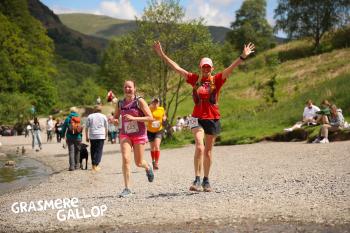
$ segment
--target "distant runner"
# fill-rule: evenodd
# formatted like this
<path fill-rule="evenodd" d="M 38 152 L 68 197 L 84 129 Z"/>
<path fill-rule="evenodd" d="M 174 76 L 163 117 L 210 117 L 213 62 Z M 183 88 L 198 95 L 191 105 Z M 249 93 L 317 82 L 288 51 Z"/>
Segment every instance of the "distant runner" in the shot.
<path fill-rule="evenodd" d="M 147 127 L 147 134 L 151 149 L 150 153 L 151 153 L 153 167 L 155 170 L 159 169 L 160 147 L 161 142 L 163 133 L 164 132 L 163 127 L 163 123 L 166 119 L 166 116 L 165 111 L 163 107 L 160 107 L 160 99 L 158 98 L 153 98 L 150 107 L 151 112 L 154 119 L 152 122 L 148 122 Z"/>

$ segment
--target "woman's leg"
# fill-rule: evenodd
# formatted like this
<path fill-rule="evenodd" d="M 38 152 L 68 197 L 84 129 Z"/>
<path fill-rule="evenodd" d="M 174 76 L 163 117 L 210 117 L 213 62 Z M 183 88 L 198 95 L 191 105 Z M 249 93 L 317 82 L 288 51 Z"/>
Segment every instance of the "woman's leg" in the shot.
<path fill-rule="evenodd" d="M 201 175 L 203 163 L 204 145 L 203 141 L 204 137 L 204 130 L 201 128 L 195 128 L 191 130 L 194 136 L 195 141 L 195 145 L 194 164 L 194 168 L 196 178 L 198 176 L 200 177 Z"/>
<path fill-rule="evenodd" d="M 154 154 L 155 148 L 155 142 L 153 141 L 149 141 L 150 146 L 150 150 L 153 166 L 155 162 L 155 152 Z"/>
<path fill-rule="evenodd" d="M 327 124 L 323 124 L 321 128 L 321 136 L 328 139 L 328 129 L 332 127 L 331 126 Z"/>
<path fill-rule="evenodd" d="M 203 161 L 204 167 L 204 177 L 209 177 L 210 170 L 213 158 L 212 157 L 212 152 L 213 146 L 215 142 L 216 138 L 216 135 L 207 135 L 206 133 L 205 137 L 205 141 L 204 158 L 204 163 Z"/>
<path fill-rule="evenodd" d="M 41 132 L 39 131 L 37 131 L 37 138 L 38 144 L 40 149 L 42 149 L 41 136 Z"/>
<path fill-rule="evenodd" d="M 32 132 L 32 149 L 34 149 L 35 145 L 35 139 L 36 141 L 35 137 L 35 134 L 36 133 Z"/>
<path fill-rule="evenodd" d="M 152 166 L 147 164 L 147 163 L 143 158 L 144 156 L 145 144 L 134 144 L 133 148 L 134 150 L 134 158 L 136 166 L 140 167 L 145 168 L 146 174 L 149 182 L 153 182 L 154 178 L 154 175 Z"/>
<path fill-rule="evenodd" d="M 157 138 L 159 137 L 155 138 L 154 143 L 154 148 L 155 164 L 155 169 L 158 169 L 158 165 L 160 156 L 160 150 L 161 138 Z"/>
<path fill-rule="evenodd" d="M 131 147 L 132 147 L 130 139 L 126 138 L 122 139 L 121 138 L 120 146 L 122 154 L 122 169 L 123 173 L 124 181 L 125 188 L 129 188 L 130 178 L 130 169 L 131 151 Z"/>
<path fill-rule="evenodd" d="M 145 144 L 136 144 L 133 146 L 134 152 L 134 158 L 135 164 L 138 168 L 139 167 L 145 168 L 145 170 L 149 170 L 149 167 L 147 163 L 143 158 L 144 156 Z"/>

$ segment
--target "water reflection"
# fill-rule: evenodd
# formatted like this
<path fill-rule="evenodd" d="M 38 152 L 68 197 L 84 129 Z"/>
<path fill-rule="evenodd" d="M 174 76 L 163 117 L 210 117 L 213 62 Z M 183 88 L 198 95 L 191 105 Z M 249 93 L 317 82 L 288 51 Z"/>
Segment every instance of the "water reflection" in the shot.
<path fill-rule="evenodd" d="M 47 178 L 51 171 L 46 167 L 37 161 L 26 157 L 22 157 L 13 155 L 8 155 L 8 156 L 0 158 L 0 194 L 4 193 L 11 190 L 24 187 L 30 184 L 33 184 L 38 182 L 45 178 Z M 5 167 L 5 163 L 9 160 L 13 160 L 17 164 L 13 167 Z"/>

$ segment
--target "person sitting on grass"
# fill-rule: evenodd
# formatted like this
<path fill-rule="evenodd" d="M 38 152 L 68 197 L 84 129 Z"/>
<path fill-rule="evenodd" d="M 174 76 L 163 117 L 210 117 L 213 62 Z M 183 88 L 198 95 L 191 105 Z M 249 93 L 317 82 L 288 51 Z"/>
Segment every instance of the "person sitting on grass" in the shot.
<path fill-rule="evenodd" d="M 320 130 L 319 135 L 313 142 L 314 143 L 329 143 L 328 136 L 328 132 L 334 132 L 340 130 L 344 127 L 344 118 L 342 114 L 342 110 L 337 108 L 337 106 L 333 104 L 330 108 L 330 115 L 324 114 L 322 117 L 322 122 L 324 122 Z"/>
<path fill-rule="evenodd" d="M 292 131 L 305 125 L 315 125 L 317 124 L 316 119 L 317 121 L 317 116 L 316 112 L 320 111 L 320 108 L 314 105 L 313 104 L 312 100 L 309 99 L 306 103 L 306 107 L 304 108 L 303 117 L 302 121 L 297 122 L 296 124 L 289 128 L 284 129 L 284 131 L 288 132 L 292 132 Z"/>

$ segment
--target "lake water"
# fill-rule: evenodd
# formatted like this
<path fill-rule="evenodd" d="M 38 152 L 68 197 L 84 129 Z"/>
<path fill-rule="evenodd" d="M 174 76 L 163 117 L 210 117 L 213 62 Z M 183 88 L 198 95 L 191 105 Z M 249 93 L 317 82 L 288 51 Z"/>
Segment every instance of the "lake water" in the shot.
<path fill-rule="evenodd" d="M 47 167 L 41 163 L 33 159 L 28 158 L 24 156 L 10 155 L 0 157 L 0 195 L 12 190 L 22 188 L 27 186 L 31 184 L 36 184 L 43 180 L 48 178 L 48 176 L 52 173 L 51 169 Z M 16 167 L 4 167 L 7 160 L 12 160 L 16 162 Z"/>

